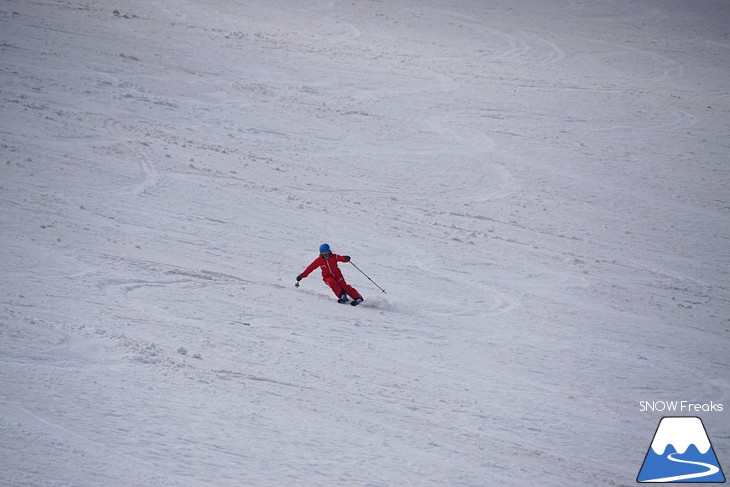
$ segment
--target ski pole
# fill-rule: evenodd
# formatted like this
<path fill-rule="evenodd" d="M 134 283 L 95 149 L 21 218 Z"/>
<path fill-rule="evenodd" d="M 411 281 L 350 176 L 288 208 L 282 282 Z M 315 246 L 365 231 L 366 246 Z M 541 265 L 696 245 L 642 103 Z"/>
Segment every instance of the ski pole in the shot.
<path fill-rule="evenodd" d="M 387 292 L 376 283 L 366 274 L 357 266 L 351 261 L 349 262 L 359 271 L 379 289 L 384 293 L 386 293 Z"/>

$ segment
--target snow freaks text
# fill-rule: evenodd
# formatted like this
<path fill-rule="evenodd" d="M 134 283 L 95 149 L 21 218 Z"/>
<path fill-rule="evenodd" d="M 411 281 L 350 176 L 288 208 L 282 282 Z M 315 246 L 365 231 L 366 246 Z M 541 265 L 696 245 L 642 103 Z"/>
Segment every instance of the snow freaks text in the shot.
<path fill-rule="evenodd" d="M 688 401 L 665 401 L 661 400 L 657 401 L 645 401 L 643 400 L 639 402 L 640 412 L 660 412 L 683 413 L 716 412 L 722 412 L 724 408 L 722 403 L 715 403 L 711 401 L 710 403 L 695 403 Z"/>

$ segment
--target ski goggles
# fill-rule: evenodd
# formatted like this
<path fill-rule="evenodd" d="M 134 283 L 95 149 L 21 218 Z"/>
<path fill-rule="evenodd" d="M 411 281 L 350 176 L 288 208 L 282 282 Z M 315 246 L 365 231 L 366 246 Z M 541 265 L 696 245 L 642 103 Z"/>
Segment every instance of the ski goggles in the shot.
<path fill-rule="evenodd" d="M 332 254 L 332 252 L 330 251 L 325 251 L 320 253 L 322 257 L 327 258 L 329 258 Z"/>

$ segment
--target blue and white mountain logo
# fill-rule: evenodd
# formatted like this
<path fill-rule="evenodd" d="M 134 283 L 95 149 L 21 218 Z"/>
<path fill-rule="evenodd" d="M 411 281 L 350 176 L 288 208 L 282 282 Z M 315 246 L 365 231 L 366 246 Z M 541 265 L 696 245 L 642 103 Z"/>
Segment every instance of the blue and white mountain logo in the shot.
<path fill-rule="evenodd" d="M 637 478 L 637 482 L 642 483 L 672 482 L 683 483 L 687 482 L 698 483 L 722 483 L 726 480 L 701 419 L 697 417 L 664 417 L 660 422 Z"/>

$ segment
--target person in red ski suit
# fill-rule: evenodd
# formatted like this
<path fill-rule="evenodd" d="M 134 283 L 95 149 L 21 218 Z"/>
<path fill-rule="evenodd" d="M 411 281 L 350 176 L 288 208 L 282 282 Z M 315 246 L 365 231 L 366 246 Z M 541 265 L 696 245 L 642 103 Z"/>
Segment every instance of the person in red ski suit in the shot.
<path fill-rule="evenodd" d="M 297 282 L 306 277 L 317 267 L 321 269 L 323 281 L 329 286 L 338 298 L 339 303 L 344 303 L 348 302 L 348 295 L 353 298 L 352 305 L 357 305 L 363 302 L 363 298 L 360 293 L 346 282 L 338 266 L 338 262 L 350 262 L 350 256 L 334 254 L 327 243 L 320 246 L 320 255 L 300 274 L 296 278 Z"/>

